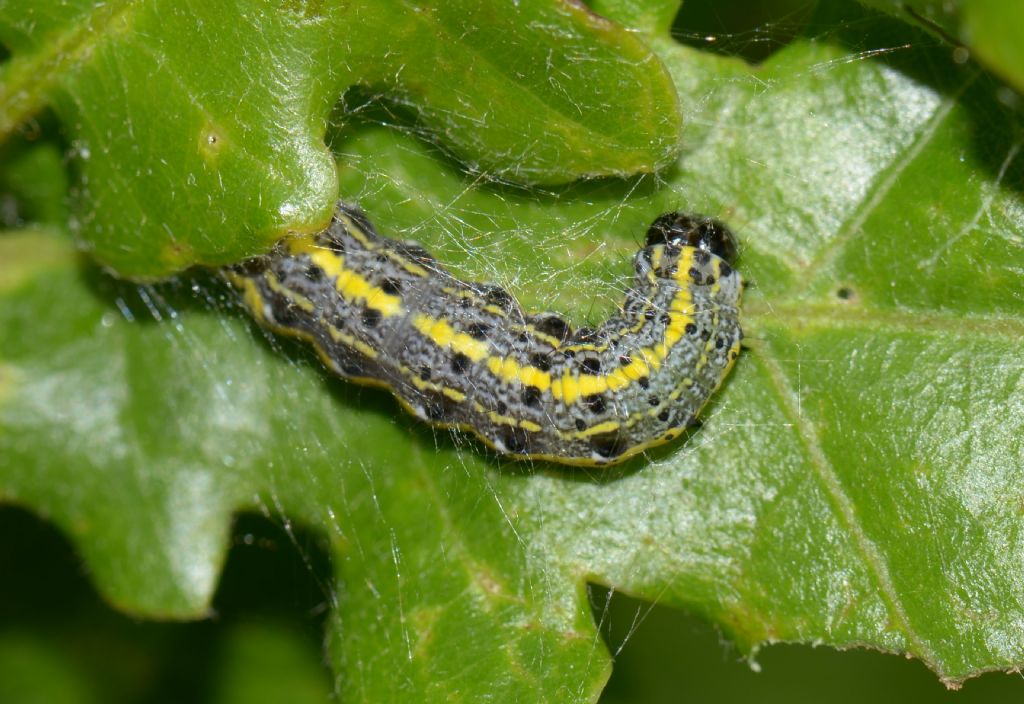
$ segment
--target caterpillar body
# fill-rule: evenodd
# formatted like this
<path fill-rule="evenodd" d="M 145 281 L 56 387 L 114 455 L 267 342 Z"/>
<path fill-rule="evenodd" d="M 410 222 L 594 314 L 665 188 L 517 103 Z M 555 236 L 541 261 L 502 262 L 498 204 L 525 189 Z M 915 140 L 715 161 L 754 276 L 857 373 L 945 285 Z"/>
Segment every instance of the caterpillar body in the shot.
<path fill-rule="evenodd" d="M 469 430 L 498 452 L 512 456 L 588 466 L 611 465 L 678 436 L 694 419 L 731 368 L 740 350 L 739 304 L 743 281 L 727 260 L 736 252 L 729 230 L 714 220 L 675 213 L 660 216 L 649 229 L 646 244 L 634 255 L 635 280 L 618 312 L 596 328 L 573 328 L 556 314 L 527 314 L 502 287 L 458 280 L 417 244 L 381 237 L 359 208 L 340 202 L 329 227 L 321 232 L 283 239 L 271 252 L 231 268 L 228 274 L 257 321 L 277 332 L 308 340 L 333 372 L 358 382 L 386 387 L 417 417 L 434 425 Z"/>

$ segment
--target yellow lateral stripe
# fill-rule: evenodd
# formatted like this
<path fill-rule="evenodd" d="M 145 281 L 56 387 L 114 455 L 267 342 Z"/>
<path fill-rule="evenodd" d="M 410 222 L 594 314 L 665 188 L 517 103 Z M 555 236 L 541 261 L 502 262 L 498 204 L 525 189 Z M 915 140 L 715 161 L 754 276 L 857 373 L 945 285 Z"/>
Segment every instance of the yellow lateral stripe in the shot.
<path fill-rule="evenodd" d="M 336 327 L 324 321 L 330 335 L 334 341 L 353 347 L 360 353 L 370 359 L 376 359 L 378 356 L 378 352 L 364 342 L 340 330 Z"/>
<path fill-rule="evenodd" d="M 232 283 L 237 286 L 241 285 L 243 289 L 243 300 L 246 305 L 253 313 L 259 322 L 263 323 L 267 322 L 264 312 L 265 302 L 254 280 L 242 277 L 231 273 L 230 278 Z"/>
<path fill-rule="evenodd" d="M 578 438 L 584 438 L 616 430 L 620 427 L 619 421 L 609 420 L 590 427 L 572 434 L 571 437 Z"/>
<path fill-rule="evenodd" d="M 426 277 L 430 274 L 425 268 L 406 258 L 402 257 L 403 258 L 398 258 L 405 270 L 416 276 L 422 277 Z M 396 257 L 389 255 L 392 253 L 388 253 L 390 258 L 395 259 Z"/>
<path fill-rule="evenodd" d="M 488 414 L 489 419 L 494 423 L 499 425 L 516 426 L 518 423 L 517 419 L 511 417 L 506 415 L 501 415 L 493 411 L 489 411 Z"/>
<path fill-rule="evenodd" d="M 552 346 L 556 350 L 561 348 L 562 340 L 553 336 L 538 331 L 531 323 L 526 326 L 532 335 Z"/>
<path fill-rule="evenodd" d="M 222 272 L 241 289 L 245 303 L 265 328 L 310 342 L 324 364 L 342 376 L 390 390 L 403 407 L 437 428 L 456 428 L 476 434 L 484 444 L 509 456 L 587 466 L 613 465 L 683 433 L 683 427 L 668 427 L 673 420 L 693 417 L 732 367 L 740 348 L 739 302 L 743 280 L 711 253 L 678 241 L 644 246 L 634 259 L 640 269 L 617 312 L 592 334 L 589 328 L 575 328 L 550 313 L 526 314 L 490 284 L 458 281 L 415 242 L 395 243 L 379 237 L 357 207 L 339 203 L 331 227 L 317 233 L 287 236 L 266 255 Z M 657 221 L 689 222 L 684 214 L 666 213 Z M 479 317 L 462 318 L 466 308 Z"/>
<path fill-rule="evenodd" d="M 489 419 L 495 424 L 513 427 L 519 426 L 530 432 L 540 432 L 543 428 L 538 424 L 532 421 L 525 419 L 519 420 L 513 417 L 499 414 L 493 411 L 486 411 Z M 477 411 L 484 411 L 483 407 L 476 403 Z"/>
<path fill-rule="evenodd" d="M 307 313 L 312 313 L 314 309 L 314 303 L 307 298 L 283 285 L 275 275 L 271 272 L 267 271 L 264 277 L 269 287 L 276 293 L 286 298 Z"/>
<path fill-rule="evenodd" d="M 358 352 L 371 359 L 375 359 L 379 356 L 377 350 L 376 350 L 360 340 L 356 340 L 354 346 Z"/>
<path fill-rule="evenodd" d="M 441 388 L 441 393 L 447 397 L 458 403 L 465 401 L 466 397 L 464 393 L 452 388 L 445 387 Z"/>
<path fill-rule="evenodd" d="M 476 339 L 465 333 L 457 331 L 445 319 L 437 319 L 424 314 L 418 314 L 413 317 L 412 323 L 414 328 L 440 348 L 445 349 L 449 348 L 454 351 L 465 355 L 474 362 L 478 362 L 488 356 L 491 348 L 487 342 Z"/>
<path fill-rule="evenodd" d="M 458 403 L 460 403 L 466 400 L 466 394 L 456 389 L 450 388 L 437 383 L 422 380 L 418 375 L 414 374 L 406 367 L 401 367 L 401 371 L 406 378 L 410 381 L 420 390 L 437 392 Z"/>

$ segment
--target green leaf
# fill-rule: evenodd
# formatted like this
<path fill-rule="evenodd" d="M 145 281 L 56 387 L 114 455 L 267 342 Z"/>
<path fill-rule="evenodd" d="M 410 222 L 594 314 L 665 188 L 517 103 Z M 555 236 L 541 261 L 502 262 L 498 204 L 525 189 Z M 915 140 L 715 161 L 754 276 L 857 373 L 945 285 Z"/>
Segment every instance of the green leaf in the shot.
<path fill-rule="evenodd" d="M 610 667 L 585 596 L 587 581 L 707 615 L 747 649 L 775 640 L 871 647 L 918 657 L 951 685 L 986 670 L 1024 667 L 1020 485 L 1024 487 L 1023 223 L 1020 120 L 997 101 L 993 81 L 898 23 L 829 3 L 799 36 L 757 68 L 678 44 L 664 30 L 643 35 L 673 75 L 687 121 L 686 153 L 661 174 L 531 191 L 481 182 L 410 133 L 374 124 L 389 115 L 376 106 L 332 136 L 343 195 L 360 202 L 384 233 L 420 240 L 464 274 L 508 284 L 529 307 L 551 306 L 581 321 L 598 319 L 615 305 L 646 223 L 675 207 L 720 216 L 736 229 L 743 248 L 738 266 L 751 282 L 744 313 L 748 348 L 692 437 L 615 471 L 585 472 L 497 460 L 464 436 L 424 428 L 383 393 L 327 378 L 309 352 L 256 331 L 217 280 L 199 275 L 154 288 L 118 283 L 74 256 L 59 235 L 7 234 L 0 247 L 0 494 L 48 516 L 73 538 L 105 597 L 139 615 L 185 618 L 205 614 L 223 557 L 231 512 L 249 508 L 322 531 L 330 540 L 336 583 L 329 628 L 330 656 L 344 700 L 591 701 L 602 688 Z M 514 172 L 518 154 L 496 154 Z"/>
<path fill-rule="evenodd" d="M 78 176 L 75 202 L 77 234 L 99 260 L 125 277 L 152 280 L 197 264 L 220 265 L 259 253 L 287 231 L 311 231 L 326 224 L 337 194 L 336 168 L 323 140 L 332 105 L 350 85 L 366 85 L 407 106 L 467 164 L 493 178 L 549 183 L 593 176 L 651 171 L 671 161 L 677 150 L 679 122 L 675 93 L 662 65 L 634 35 L 575 4 L 544 0 L 489 4 L 460 0 L 423 6 L 404 0 L 344 2 L 276 2 L 245 0 L 236 3 L 127 2 L 9 0 L 0 6 L 0 39 L 14 51 L 0 76 L 0 139 L 49 101 L 68 131 Z"/>
<path fill-rule="evenodd" d="M 82 675 L 74 666 L 54 652 L 52 647 L 29 634 L 7 631 L 0 639 L 0 698 L 5 701 L 27 704 L 83 704 L 96 701 Z"/>
<path fill-rule="evenodd" d="M 19 141 L 10 143 L 4 148 L 0 147 L 0 161 L 3 165 L 0 175 L 0 193 L 5 195 L 0 220 L 5 228 L 28 222 L 60 228 L 66 225 L 68 216 L 64 201 L 68 187 L 68 179 L 60 152 L 53 143 L 45 142 L 34 144 Z"/>
<path fill-rule="evenodd" d="M 221 666 L 222 677 L 212 701 L 222 704 L 278 704 L 285 701 L 300 704 L 324 704 L 330 701 L 330 691 L 325 685 L 322 668 L 317 666 L 319 658 L 308 651 L 308 645 L 304 639 L 274 624 L 248 623 L 234 627 L 224 648 L 224 661 Z"/>
<path fill-rule="evenodd" d="M 1024 8 L 1021 4 L 1001 0 L 866 0 L 860 0 L 866 4 L 891 13 L 923 28 L 952 44 L 967 49 L 956 54 L 957 61 L 964 61 L 972 55 L 1015 88 L 1018 93 L 1024 90 Z M 1006 95 L 1007 100 L 1018 102 L 1012 95 Z"/>

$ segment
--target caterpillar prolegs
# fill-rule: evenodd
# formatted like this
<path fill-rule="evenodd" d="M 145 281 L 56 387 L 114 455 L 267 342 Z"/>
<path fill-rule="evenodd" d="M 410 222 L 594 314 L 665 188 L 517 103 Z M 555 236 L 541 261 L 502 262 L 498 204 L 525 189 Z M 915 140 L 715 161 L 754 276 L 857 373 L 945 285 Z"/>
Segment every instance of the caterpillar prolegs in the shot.
<path fill-rule="evenodd" d="M 585 466 L 611 465 L 678 436 L 695 418 L 738 357 L 742 334 L 738 318 L 742 279 L 729 263 L 736 249 L 730 232 L 715 220 L 676 213 L 663 214 L 650 226 L 645 245 L 634 256 L 635 279 L 619 311 L 595 328 L 574 328 L 555 314 L 525 314 L 510 294 L 498 286 L 458 280 L 417 244 L 381 237 L 359 208 L 339 202 L 331 225 L 320 233 L 284 238 L 271 252 L 230 269 L 229 278 L 244 291 L 244 301 L 257 320 L 274 331 L 309 340 L 332 371 L 354 381 L 386 387 L 417 417 L 432 424 L 469 430 L 499 453 Z"/>

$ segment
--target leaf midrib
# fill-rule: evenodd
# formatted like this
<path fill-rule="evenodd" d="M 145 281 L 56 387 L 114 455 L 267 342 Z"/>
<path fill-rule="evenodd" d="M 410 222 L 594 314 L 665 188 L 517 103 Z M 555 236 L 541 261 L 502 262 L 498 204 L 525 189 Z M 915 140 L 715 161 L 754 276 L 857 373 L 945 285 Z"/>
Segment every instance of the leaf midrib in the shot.
<path fill-rule="evenodd" d="M 917 656 L 934 668 L 939 662 L 937 654 L 913 626 L 889 572 L 888 558 L 868 535 L 857 514 L 855 502 L 851 499 L 820 443 L 817 431 L 807 414 L 801 412 L 797 394 L 790 384 L 782 367 L 767 345 L 758 345 L 758 358 L 770 382 L 775 386 L 781 407 L 797 432 L 820 484 L 829 498 L 835 515 L 851 537 L 865 564 L 894 623 L 898 625 Z"/>
<path fill-rule="evenodd" d="M 844 329 L 942 334 L 945 340 L 954 334 L 975 338 L 979 335 L 1019 340 L 1024 334 L 1024 319 L 1000 315 L 962 317 L 963 313 L 881 308 L 831 301 L 807 301 L 834 278 L 833 266 L 860 233 L 864 224 L 886 200 L 902 174 L 926 149 L 949 119 L 960 99 L 981 73 L 975 71 L 938 105 L 931 118 L 921 125 L 920 131 L 878 176 L 877 184 L 840 230 L 805 267 L 793 268 L 792 286 L 770 302 L 751 301 L 744 310 L 748 326 L 780 327 L 789 331 L 810 331 Z M 817 428 L 808 415 L 802 412 L 798 396 L 768 341 L 752 343 L 760 364 L 777 394 L 781 408 L 796 430 L 815 474 L 829 499 L 836 517 L 846 528 L 865 564 L 892 619 L 909 642 L 911 651 L 942 676 L 940 658 L 931 645 L 914 626 L 890 574 L 888 555 L 869 536 L 857 513 L 857 505 L 850 496 L 821 444 Z"/>
<path fill-rule="evenodd" d="M 965 93 L 981 75 L 981 71 L 974 71 L 965 78 L 957 88 L 939 102 L 930 118 L 921 124 L 918 135 L 894 158 L 888 168 L 879 173 L 875 186 L 865 198 L 861 205 L 843 225 L 835 237 L 829 239 L 823 248 L 801 269 L 811 275 L 805 277 L 797 276 L 793 280 L 804 282 L 800 292 L 809 292 L 834 277 L 833 264 L 862 231 L 864 224 L 886 199 L 900 180 L 900 176 L 910 167 L 935 137 Z"/>
<path fill-rule="evenodd" d="M 745 304 L 743 310 L 745 322 L 750 329 L 782 328 L 788 330 L 799 329 L 803 332 L 840 329 L 869 331 L 873 333 L 888 331 L 899 333 L 940 334 L 947 340 L 951 336 L 975 339 L 980 336 L 991 338 L 1005 339 L 1008 343 L 1024 339 L 1024 319 L 1007 315 L 973 315 L 964 318 L 964 313 L 955 311 L 941 312 L 923 310 L 878 308 L 847 303 L 811 302 L 794 299 L 787 299 L 770 303 L 756 301 Z"/>

